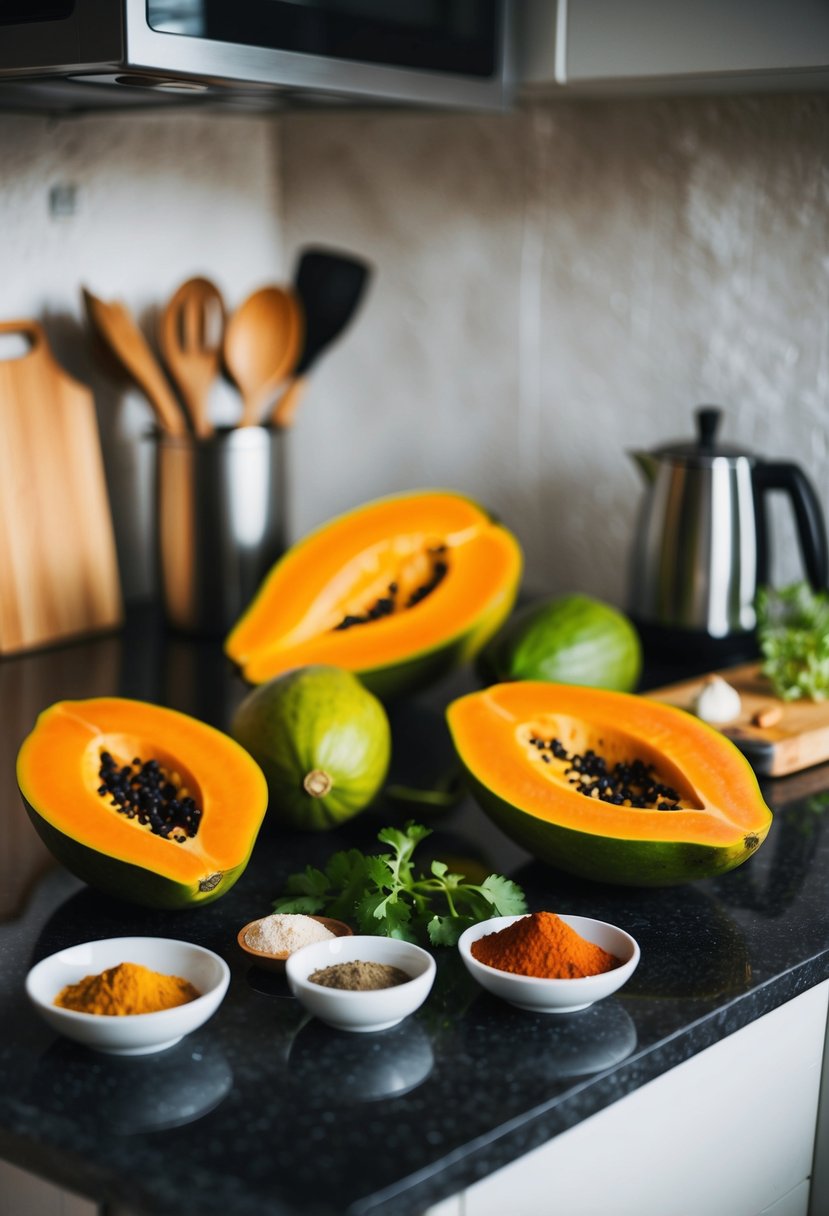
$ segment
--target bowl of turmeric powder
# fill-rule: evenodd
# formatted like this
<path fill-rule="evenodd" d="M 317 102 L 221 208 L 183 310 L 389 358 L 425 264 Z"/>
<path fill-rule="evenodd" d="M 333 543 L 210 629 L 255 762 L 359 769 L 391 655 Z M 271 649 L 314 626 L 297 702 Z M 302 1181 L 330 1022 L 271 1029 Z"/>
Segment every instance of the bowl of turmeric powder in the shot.
<path fill-rule="evenodd" d="M 593 918 L 541 911 L 522 915 L 491 918 L 471 926 L 460 936 L 458 948 L 467 970 L 484 989 L 522 1009 L 538 1012 L 563 1013 L 581 1010 L 619 990 L 636 970 L 640 956 L 639 946 L 632 936 L 619 927 Z"/>
<path fill-rule="evenodd" d="M 69 947 L 38 962 L 26 976 L 26 992 L 35 1009 L 52 1029 L 95 1050 L 118 1055 L 142 1055 L 166 1049 L 205 1023 L 219 1007 L 229 985 L 230 971 L 224 960 L 206 948 L 182 940 L 145 937 L 121 937 L 93 941 Z"/>

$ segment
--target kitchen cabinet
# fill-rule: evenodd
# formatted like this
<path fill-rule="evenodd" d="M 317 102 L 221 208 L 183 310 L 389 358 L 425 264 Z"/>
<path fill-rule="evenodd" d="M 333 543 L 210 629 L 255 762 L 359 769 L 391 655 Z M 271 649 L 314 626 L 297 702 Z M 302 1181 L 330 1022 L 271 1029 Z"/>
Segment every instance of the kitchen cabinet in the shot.
<path fill-rule="evenodd" d="M 100 1208 L 98 1204 L 41 1178 L 6 1161 L 0 1161 L 0 1210 L 7 1216 L 100 1216 Z"/>
<path fill-rule="evenodd" d="M 640 92 L 716 92 L 813 89 L 829 87 L 829 6 L 822 0 L 698 0 L 692 5 L 683 0 L 562 0 L 555 4 L 530 0 L 521 18 L 519 78 L 531 89 L 556 89 L 581 94 Z"/>
<path fill-rule="evenodd" d="M 457 1216 L 534 1216 L 553 1209 L 569 1216 L 593 1216 L 601 1211 L 618 1216 L 664 1216 L 681 1211 L 725 1216 L 808 1216 L 815 1133 L 826 1027 L 829 981 L 821 984 L 704 1051 L 488 1178 L 472 1186 L 458 1200 Z M 750 1145 L 751 1168 L 743 1170 L 738 1163 L 741 1147 Z M 451 1216 L 436 1208 L 427 1216 Z M 814 1216 L 825 1210 L 813 1205 Z"/>
<path fill-rule="evenodd" d="M 0 1156 L 0 1212 L 9 1196 L 45 1184 L 36 1216 L 92 1216 L 99 1204 L 114 1216 L 162 1216 L 199 1211 L 204 1216 L 357 1216 L 529 1216 L 611 1211 L 617 1216 L 703 1211 L 711 1216 L 808 1216 L 821 1216 L 826 1180 L 811 1174 L 816 1117 L 820 1144 L 815 1170 L 826 1164 L 826 1099 L 818 1099 L 829 989 L 829 832 L 825 820 L 829 765 L 767 784 L 775 819 L 765 844 L 745 866 L 718 878 L 664 891 L 614 888 L 578 881 L 535 863 L 494 829 L 470 800 L 432 821 L 436 850 L 474 857 L 521 882 L 531 907 L 598 916 L 629 929 L 643 948 L 641 966 L 620 993 L 574 1016 L 533 1015 L 511 1008 L 478 990 L 453 951 L 438 951 L 438 979 L 427 1003 L 401 1025 L 378 1035 L 339 1035 L 303 1016 L 280 977 L 251 968 L 234 943 L 237 928 L 267 911 L 288 874 L 343 847 L 376 848 L 376 831 L 407 814 L 386 802 L 327 834 L 284 833 L 266 826 L 238 885 L 213 904 L 171 915 L 107 900 L 56 867 L 41 877 L 0 928 Z M 28 1010 L 22 984 L 31 963 L 74 941 L 130 934 L 185 937 L 220 952 L 232 967 L 231 987 L 215 1018 L 169 1051 L 133 1060 L 100 1058 L 55 1035 Z M 162 702 L 225 728 L 245 689 L 214 642 L 169 634 L 152 618 L 130 610 L 108 692 Z M 76 643 L 79 665 L 71 670 L 26 655 L 12 660 L 39 708 L 63 696 L 85 696 L 84 665 L 101 679 L 100 638 Z M 469 686 L 461 675 L 392 713 L 397 738 L 421 757 L 441 722 L 442 702 Z M 0 769 L 3 816 L 22 814 L 9 763 Z M 13 707 L 0 700 L 0 727 L 21 736 Z M 671 1207 L 676 1192 L 690 1204 Z"/>

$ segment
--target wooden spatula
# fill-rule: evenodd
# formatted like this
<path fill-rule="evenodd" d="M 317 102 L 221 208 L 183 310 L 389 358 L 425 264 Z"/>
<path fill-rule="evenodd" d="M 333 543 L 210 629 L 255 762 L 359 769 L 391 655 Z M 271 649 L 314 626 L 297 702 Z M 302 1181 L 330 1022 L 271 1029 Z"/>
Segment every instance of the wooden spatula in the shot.
<path fill-rule="evenodd" d="M 172 434 L 185 434 L 187 430 L 183 413 L 166 379 L 155 355 L 125 305 L 117 301 L 103 301 L 82 287 L 87 314 L 92 327 L 111 350 L 132 380 L 144 392 L 153 408 L 160 428 Z"/>
<path fill-rule="evenodd" d="M 219 372 L 225 317 L 225 308 L 221 293 L 214 283 L 203 277 L 194 277 L 183 283 L 173 295 L 162 314 L 158 332 L 159 344 L 169 372 L 181 395 L 197 438 L 207 438 L 215 432 L 208 413 L 210 389 Z"/>

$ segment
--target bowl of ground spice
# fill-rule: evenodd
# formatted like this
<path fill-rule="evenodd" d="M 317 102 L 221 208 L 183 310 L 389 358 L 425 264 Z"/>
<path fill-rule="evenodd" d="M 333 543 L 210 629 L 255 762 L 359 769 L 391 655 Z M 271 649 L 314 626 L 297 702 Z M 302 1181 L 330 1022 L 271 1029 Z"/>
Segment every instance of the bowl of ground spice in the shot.
<path fill-rule="evenodd" d="M 525 915 L 490 918 L 467 929 L 459 938 L 458 948 L 466 968 L 483 988 L 519 1008 L 538 1012 L 563 1013 L 581 1010 L 617 991 L 626 983 L 638 965 L 641 952 L 635 939 L 621 928 L 592 918 L 541 911 Z"/>
<path fill-rule="evenodd" d="M 133 1056 L 165 1050 L 207 1021 L 218 1008 L 228 987 L 231 972 L 223 959 L 208 949 L 183 940 L 143 937 L 123 937 L 98 940 L 70 947 L 37 962 L 26 977 L 26 992 L 34 1007 L 52 1029 L 91 1048 L 111 1054 Z"/>
<path fill-rule="evenodd" d="M 285 964 L 286 978 L 293 994 L 307 1010 L 321 1021 L 340 1030 L 363 1032 L 378 1031 L 394 1026 L 419 1008 L 429 995 L 436 972 L 435 960 L 429 952 L 410 942 L 371 935 L 354 935 L 308 945 L 291 954 Z"/>
<path fill-rule="evenodd" d="M 275 913 L 248 923 L 237 934 L 238 945 L 253 963 L 264 968 L 284 972 L 285 962 L 290 954 L 304 946 L 352 934 L 352 929 L 344 922 L 329 917 L 284 913 Z"/>

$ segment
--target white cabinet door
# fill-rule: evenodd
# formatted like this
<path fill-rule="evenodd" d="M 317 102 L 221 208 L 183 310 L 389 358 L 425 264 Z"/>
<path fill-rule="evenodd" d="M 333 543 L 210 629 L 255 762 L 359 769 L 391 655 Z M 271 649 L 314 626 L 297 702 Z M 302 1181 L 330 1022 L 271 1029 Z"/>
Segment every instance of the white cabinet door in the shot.
<path fill-rule="evenodd" d="M 100 1216 L 99 1206 L 92 1201 L 38 1177 L 6 1161 L 0 1161 L 0 1213 L 4 1216 Z"/>
<path fill-rule="evenodd" d="M 525 82 L 579 87 L 668 83 L 741 83 L 747 86 L 787 80 L 796 84 L 799 75 L 812 86 L 829 63 L 829 3 L 825 0 L 582 0 L 528 0 L 519 35 L 521 75 Z"/>
<path fill-rule="evenodd" d="M 463 1195 L 462 1216 L 692 1216 L 807 1216 L 829 992 L 826 981 L 722 1040 L 471 1187 Z"/>

